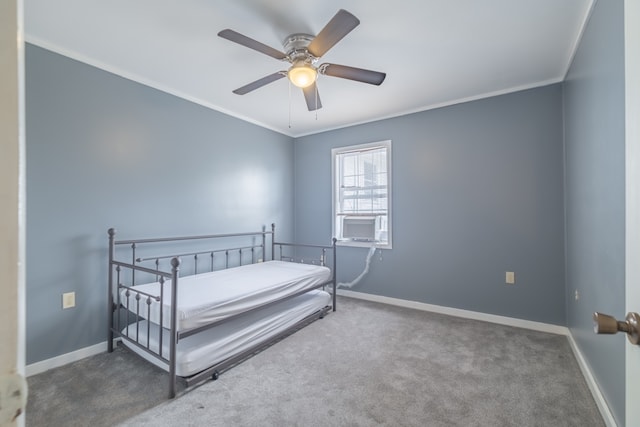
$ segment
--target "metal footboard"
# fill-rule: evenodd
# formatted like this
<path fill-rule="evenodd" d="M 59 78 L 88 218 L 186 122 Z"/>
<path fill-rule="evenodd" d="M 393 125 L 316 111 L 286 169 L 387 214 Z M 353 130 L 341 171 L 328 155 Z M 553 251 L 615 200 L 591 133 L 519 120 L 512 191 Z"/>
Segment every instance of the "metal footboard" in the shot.
<path fill-rule="evenodd" d="M 266 259 L 304 262 L 325 266 L 331 263 L 331 278 L 312 289 L 332 287 L 332 307 L 327 307 L 311 315 L 264 343 L 260 343 L 248 350 L 188 378 L 182 378 L 188 387 L 208 377 L 215 379 L 220 373 L 256 352 L 272 344 L 312 321 L 323 316 L 331 309 L 336 310 L 336 240 L 329 246 L 288 243 L 275 241 L 275 226 L 273 223 L 270 231 L 264 230 L 256 232 L 129 240 L 115 240 L 116 231 L 112 228 L 108 230 L 109 240 L 108 297 L 108 351 L 113 352 L 115 338 L 124 340 L 169 366 L 169 398 L 175 397 L 177 388 L 176 361 L 177 344 L 182 339 L 254 311 L 303 294 L 312 290 L 307 289 L 209 325 L 182 331 L 177 331 L 177 292 L 180 276 L 201 273 L 203 263 L 208 265 L 208 271 L 259 262 Z M 253 239 L 251 244 L 234 244 L 230 247 L 198 248 L 194 250 L 181 250 L 171 255 L 150 255 L 143 247 L 199 241 L 204 242 L 219 242 L 223 239 Z M 154 295 L 136 289 L 136 279 L 152 278 L 160 284 L 160 295 Z M 159 307 L 158 334 L 156 344 L 152 346 L 150 325 L 152 316 L 152 307 L 154 303 Z M 164 287 L 166 280 L 171 280 L 170 293 L 171 300 L 168 329 L 163 308 L 167 297 Z M 163 330 L 169 333 L 169 352 L 163 350 Z M 140 320 L 146 320 L 146 339 L 141 339 Z M 126 261 L 117 260 L 122 256 L 122 251 L 117 253 L 117 247 L 127 248 Z M 190 272 L 184 273 L 185 260 L 191 261 Z M 271 255 L 267 254 L 267 238 L 271 239 Z M 317 251 L 317 257 L 309 257 L 309 251 Z M 327 258 L 327 251 L 331 251 L 331 258 Z"/>

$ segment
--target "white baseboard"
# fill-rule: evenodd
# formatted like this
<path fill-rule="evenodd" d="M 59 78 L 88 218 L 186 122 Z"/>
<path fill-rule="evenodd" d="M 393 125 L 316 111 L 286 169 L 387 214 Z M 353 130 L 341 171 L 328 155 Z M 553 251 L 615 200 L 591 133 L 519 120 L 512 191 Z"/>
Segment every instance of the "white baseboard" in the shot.
<path fill-rule="evenodd" d="M 431 312 L 469 319 L 482 321 L 550 333 L 568 336 L 569 332 L 568 328 L 562 326 L 496 315 L 430 304 L 364 293 L 338 289 L 337 294 L 358 299 L 381 303 Z"/>
<path fill-rule="evenodd" d="M 48 359 L 28 365 L 25 367 L 25 373 L 27 377 L 41 373 L 51 369 L 65 365 L 103 352 L 107 351 L 107 341 L 87 347 L 68 353 Z"/>
<path fill-rule="evenodd" d="M 571 348 L 575 356 L 582 373 L 607 427 L 618 427 L 616 422 L 585 359 L 567 327 L 501 316 L 429 304 L 357 292 L 338 289 L 338 295 L 414 309 L 493 323 L 567 336 Z"/>
<path fill-rule="evenodd" d="M 580 350 L 571 333 L 569 333 L 568 338 L 571 347 L 580 368 L 595 401 L 607 427 L 617 427 L 617 424 L 610 409 L 605 400 L 586 360 Z"/>

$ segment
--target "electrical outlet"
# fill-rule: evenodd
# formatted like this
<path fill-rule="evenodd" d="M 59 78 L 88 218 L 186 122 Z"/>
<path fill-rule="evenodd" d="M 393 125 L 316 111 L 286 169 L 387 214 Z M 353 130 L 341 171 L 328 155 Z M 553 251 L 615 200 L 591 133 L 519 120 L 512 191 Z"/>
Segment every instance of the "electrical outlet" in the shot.
<path fill-rule="evenodd" d="M 505 280 L 506 284 L 515 284 L 515 273 L 513 272 L 507 271 L 505 275 Z"/>
<path fill-rule="evenodd" d="M 576 288 L 575 293 L 575 301 L 578 301 L 579 299 L 579 292 Z"/>
<path fill-rule="evenodd" d="M 63 293 L 62 298 L 62 308 L 65 309 L 71 308 L 75 307 L 75 292 L 71 292 L 67 293 Z"/>

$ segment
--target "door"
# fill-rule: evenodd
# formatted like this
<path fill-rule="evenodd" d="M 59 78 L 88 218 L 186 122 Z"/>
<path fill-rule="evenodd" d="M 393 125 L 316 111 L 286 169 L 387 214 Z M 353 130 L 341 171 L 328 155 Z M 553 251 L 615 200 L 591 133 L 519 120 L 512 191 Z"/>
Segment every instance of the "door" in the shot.
<path fill-rule="evenodd" d="M 626 248 L 625 252 L 626 312 L 640 312 L 640 78 L 640 10 L 640 2 L 636 0 L 625 0 L 625 119 L 626 195 Z M 632 345 L 625 338 L 626 354 L 626 426 L 640 426 L 640 357 L 640 346 Z"/>
<path fill-rule="evenodd" d="M 625 84 L 625 307 L 627 313 L 640 313 L 640 81 L 637 77 L 640 73 L 640 2 L 636 0 L 625 0 L 624 6 Z M 625 426 L 640 426 L 640 354 L 640 345 L 635 345 L 624 338 L 625 352 Z M 621 329 L 613 318 L 608 318 L 606 328 L 611 333 Z M 638 315 L 632 320 L 636 327 L 634 333 L 637 339 L 638 332 Z M 625 318 L 624 313 L 614 313 L 619 317 Z M 598 321 L 598 332 L 604 324 Z"/>

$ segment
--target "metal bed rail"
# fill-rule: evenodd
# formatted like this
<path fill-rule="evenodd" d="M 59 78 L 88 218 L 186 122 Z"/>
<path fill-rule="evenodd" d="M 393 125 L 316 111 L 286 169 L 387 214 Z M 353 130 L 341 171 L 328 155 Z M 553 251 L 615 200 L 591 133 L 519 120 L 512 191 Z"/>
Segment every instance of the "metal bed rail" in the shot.
<path fill-rule="evenodd" d="M 220 374 L 281 340 L 307 325 L 318 319 L 323 318 L 330 309 L 329 307 L 325 307 L 301 320 L 287 329 L 281 332 L 266 342 L 259 343 L 251 347 L 246 350 L 228 358 L 200 372 L 189 377 L 183 378 L 187 387 L 200 383 L 209 379 L 217 379 Z"/>
<path fill-rule="evenodd" d="M 115 240 L 116 229 L 112 228 L 108 230 L 109 237 L 110 259 L 115 259 L 115 248 L 119 246 L 129 246 L 131 259 L 131 264 L 157 258 L 156 268 L 160 269 L 159 263 L 160 259 L 180 258 L 180 255 L 174 254 L 143 258 L 137 256 L 137 249 L 143 245 L 147 248 L 147 245 L 159 243 L 186 242 L 197 240 L 203 241 L 204 240 L 218 241 L 227 238 L 254 237 L 261 237 L 261 244 L 257 245 L 256 244 L 246 247 L 263 248 L 263 259 L 265 255 L 267 235 L 271 235 L 272 241 L 275 230 L 275 226 L 273 223 L 271 231 L 267 231 L 265 227 L 260 231 L 235 233 L 216 234 L 189 236 L 178 236 L 159 238 L 152 238 L 121 240 Z M 242 250 L 247 248 L 225 248 L 227 252 L 226 268 L 228 268 L 228 253 L 235 250 L 240 250 L 240 262 L 242 257 Z M 136 269 L 131 269 L 131 278 L 132 284 L 136 284 L 135 277 Z M 189 255 L 195 256 L 195 261 L 197 265 L 197 256 L 195 252 Z M 211 253 L 211 250 L 203 250 L 202 253 Z"/>
<path fill-rule="evenodd" d="M 256 259 L 256 255 L 257 249 L 261 249 L 264 253 L 264 245 L 252 245 L 246 246 L 220 249 L 210 249 L 184 253 L 167 255 L 162 255 L 136 258 L 135 263 L 141 263 L 149 261 L 154 261 L 155 269 L 160 271 L 161 267 L 160 264 L 161 260 L 176 258 L 180 259 L 183 264 L 186 257 L 190 257 L 193 261 L 193 270 L 192 274 L 199 274 L 198 263 L 201 255 L 207 255 L 209 259 L 209 271 L 212 272 L 215 270 L 215 263 L 220 253 L 224 258 L 224 264 L 222 268 L 226 269 L 230 267 L 230 260 L 234 253 L 237 253 L 238 265 L 240 266 L 245 265 L 244 261 L 243 254 L 250 250 L 251 256 L 251 263 L 260 262 L 263 258 Z M 158 276 L 156 276 L 156 281 L 158 280 Z"/>
<path fill-rule="evenodd" d="M 323 287 L 327 285 L 332 285 L 332 306 L 333 311 L 336 311 L 337 281 L 337 260 L 336 247 L 337 239 L 333 237 L 331 246 L 308 244 L 304 244 L 284 242 L 278 242 L 272 239 L 272 259 L 275 259 L 276 247 L 279 248 L 278 252 L 280 260 L 285 259 L 292 262 L 296 262 L 295 257 L 283 256 L 283 248 L 288 247 L 294 249 L 300 248 L 311 249 L 320 249 L 320 255 L 319 259 L 311 259 L 311 262 L 307 257 L 307 262 L 313 263 L 317 261 L 318 265 L 325 266 L 327 265 L 327 251 L 331 251 L 332 258 L 331 269 L 332 274 L 329 280 L 324 284 L 319 287 Z M 298 262 L 304 262 L 304 258 L 300 258 Z M 275 230 L 273 230 L 273 239 L 275 239 Z"/>
<path fill-rule="evenodd" d="M 151 319 L 151 305 L 153 301 L 159 303 L 162 308 L 164 301 L 164 280 L 173 278 L 173 272 L 165 272 L 127 263 L 117 261 L 113 261 L 111 269 L 115 267 L 116 277 L 116 299 L 111 308 L 111 312 L 115 313 L 120 306 L 125 309 L 125 319 L 123 324 L 127 326 L 126 333 L 122 333 L 121 314 L 115 316 L 110 325 L 111 333 L 136 345 L 147 352 L 152 354 L 156 354 L 150 347 L 151 334 L 150 331 L 150 323 L 147 324 L 147 336 L 146 345 L 141 343 L 139 336 L 140 335 L 139 324 L 140 319 Z M 137 289 L 133 286 L 128 286 L 123 283 L 121 275 L 123 269 L 131 269 L 156 275 L 160 283 L 160 295 L 154 295 Z M 163 337 L 161 331 L 158 337 L 159 347 L 157 356 L 166 361 L 170 358 L 163 356 Z M 133 323 L 136 325 L 135 334 L 135 339 L 131 337 L 131 333 L 129 325 Z M 131 307 L 130 304 L 132 293 L 134 296 L 136 307 Z M 163 324 L 163 312 L 161 308 L 160 313 L 160 324 Z M 140 303 L 146 305 L 146 311 L 141 311 Z M 121 293 L 124 289 L 125 301 L 121 301 Z M 110 351 L 113 344 L 113 339 L 109 339 Z M 179 260 L 175 261 L 179 266 Z"/>

